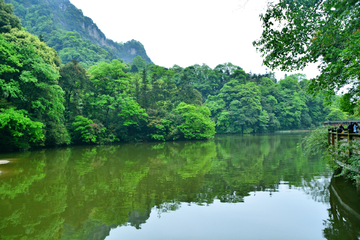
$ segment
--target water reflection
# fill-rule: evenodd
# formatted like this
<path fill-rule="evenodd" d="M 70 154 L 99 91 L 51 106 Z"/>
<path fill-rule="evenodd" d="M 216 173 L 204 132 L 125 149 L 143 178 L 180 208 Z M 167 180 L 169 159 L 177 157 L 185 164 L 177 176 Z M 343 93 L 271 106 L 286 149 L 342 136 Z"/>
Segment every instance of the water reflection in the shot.
<path fill-rule="evenodd" d="M 339 240 L 348 239 L 355 240 L 360 239 L 360 195 L 355 189 L 353 185 L 342 178 L 334 178 L 331 180 L 331 184 L 329 188 L 330 194 L 330 200 L 331 208 L 327 210 L 330 218 L 323 222 L 325 227 L 324 231 L 324 237 L 329 240 Z"/>
<path fill-rule="evenodd" d="M 0 175 L 0 236 L 4 239 L 105 239 L 112 228 L 130 226 L 140 230 L 147 222 L 154 209 L 159 217 L 166 212 L 176 212 L 184 203 L 202 206 L 212 204 L 216 201 L 223 203 L 242 203 L 246 197 L 261 192 L 275 193 L 279 191 L 279 186 L 286 184 L 290 189 L 299 189 L 316 201 L 331 204 L 331 210 L 325 223 L 324 236 L 328 239 L 354 239 L 352 238 L 336 238 L 337 231 L 343 231 L 338 228 L 345 225 L 351 229 L 351 236 L 359 237 L 359 229 L 350 226 L 360 226 L 360 220 L 349 217 L 352 213 L 341 211 L 336 199 L 344 199 L 338 192 L 335 198 L 331 189 L 338 184 L 329 182 L 329 173 L 319 158 L 307 159 L 296 146 L 302 135 L 233 136 L 219 136 L 213 141 L 181 142 L 156 144 L 152 143 L 131 144 L 108 146 L 66 148 L 2 155 L 0 159 L 20 159 L 1 166 L 2 171 L 12 172 L 10 175 Z M 339 221 L 345 217 L 347 221 Z M 355 212 L 360 213 L 355 207 Z"/>

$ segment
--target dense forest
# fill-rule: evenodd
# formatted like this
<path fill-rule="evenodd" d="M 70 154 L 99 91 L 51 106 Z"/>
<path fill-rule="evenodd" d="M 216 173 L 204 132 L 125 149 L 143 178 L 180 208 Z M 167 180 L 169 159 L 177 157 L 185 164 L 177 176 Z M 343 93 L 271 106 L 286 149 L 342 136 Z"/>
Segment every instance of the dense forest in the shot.
<path fill-rule="evenodd" d="M 89 62 L 84 63 L 80 57 L 64 63 L 60 57 L 64 48 L 58 52 L 47 44 L 41 35 L 33 35 L 23 28 L 20 20 L 13 12 L 13 6 L 0 0 L 0 12 L 1 16 L 0 29 L 0 145 L 1 151 L 8 150 L 26 149 L 36 146 L 54 146 L 85 143 L 96 144 L 129 141 L 163 141 L 187 139 L 208 139 L 213 137 L 215 133 L 253 133 L 295 129 L 305 129 L 318 126 L 325 120 L 334 120 L 343 119 L 348 116 L 340 110 L 341 97 L 333 97 L 335 104 L 324 106 L 324 98 L 320 93 L 315 97 L 308 95 L 306 91 L 308 80 L 301 74 L 290 75 L 278 81 L 272 73 L 260 75 L 246 73 L 243 69 L 230 63 L 220 64 L 213 69 L 206 65 L 195 65 L 184 68 L 176 65 L 169 69 L 150 63 L 140 56 L 135 56 L 130 64 L 121 59 L 94 59 L 95 64 L 89 67 Z M 74 44 L 75 38 L 70 32 L 58 38 L 51 32 L 44 32 L 50 44 L 56 39 Z M 37 5 L 31 5 L 35 10 Z"/>
<path fill-rule="evenodd" d="M 334 0 L 318 1 L 306 0 L 302 1 L 280 0 L 268 4 L 266 12 L 259 17 L 262 24 L 262 33 L 259 39 L 253 42 L 253 46 L 260 52 L 263 58 L 263 64 L 271 69 L 280 69 L 284 71 L 300 70 L 310 64 L 316 63 L 320 74 L 307 83 L 307 92 L 315 95 L 320 94 L 324 95 L 327 101 L 335 102 L 341 110 L 335 108 L 328 118 L 337 117 L 341 119 L 349 116 L 358 118 L 354 121 L 359 123 L 360 109 L 360 70 L 359 65 L 360 53 L 359 49 L 360 43 L 360 5 L 358 0 Z M 309 149 L 320 151 L 328 150 L 324 155 L 335 169 L 341 169 L 341 174 L 357 182 L 357 186 L 360 186 L 360 156 L 358 155 L 360 147 L 360 141 L 355 139 L 351 141 L 339 141 L 342 137 L 337 137 L 337 147 L 329 146 L 327 141 L 328 135 L 327 129 L 317 129 L 308 136 L 305 142 Z M 360 131 L 355 129 L 355 134 Z"/>

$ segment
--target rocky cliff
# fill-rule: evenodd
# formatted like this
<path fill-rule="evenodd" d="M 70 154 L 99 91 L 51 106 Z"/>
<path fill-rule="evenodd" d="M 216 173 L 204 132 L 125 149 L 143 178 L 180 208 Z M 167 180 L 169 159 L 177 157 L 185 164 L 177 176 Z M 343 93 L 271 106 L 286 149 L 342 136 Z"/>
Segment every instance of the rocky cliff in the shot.
<path fill-rule="evenodd" d="M 31 33 L 37 35 L 42 35 L 51 47 L 51 43 L 53 43 L 54 47 L 58 52 L 62 50 L 61 46 L 64 45 L 69 46 L 65 44 L 54 44 L 53 41 L 49 41 L 56 31 L 67 31 L 79 33 L 82 40 L 89 40 L 91 44 L 94 44 L 109 52 L 112 58 L 120 58 L 129 63 L 136 56 L 141 56 L 147 63 L 151 63 L 150 59 L 147 55 L 144 46 L 139 42 L 134 39 L 123 44 L 112 41 L 114 40 L 107 39 L 105 35 L 89 17 L 84 16 L 81 10 L 76 8 L 69 0 L 5 0 L 5 2 L 10 3 L 14 5 L 14 12 L 21 20 L 24 27 Z M 68 60 L 62 58 L 63 62 Z"/>

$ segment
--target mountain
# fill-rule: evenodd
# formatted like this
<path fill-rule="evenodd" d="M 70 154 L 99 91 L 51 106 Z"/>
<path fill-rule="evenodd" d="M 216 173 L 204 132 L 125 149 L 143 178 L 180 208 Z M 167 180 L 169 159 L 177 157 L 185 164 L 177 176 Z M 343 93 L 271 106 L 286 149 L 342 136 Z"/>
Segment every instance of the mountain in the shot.
<path fill-rule="evenodd" d="M 105 35 L 89 17 L 84 16 L 81 10 L 76 8 L 69 0 L 5 0 L 6 3 L 11 3 L 14 7 L 14 14 L 20 18 L 22 25 L 31 33 L 38 36 L 45 41 L 58 52 L 63 64 L 75 59 L 82 63 L 86 68 L 98 62 L 104 61 L 108 62 L 119 57 L 126 62 L 131 62 L 134 57 L 139 56 L 143 58 L 147 63 L 152 63 L 151 59 L 147 56 L 144 46 L 139 41 L 133 40 L 123 43 L 114 42 L 113 40 L 107 39 Z"/>

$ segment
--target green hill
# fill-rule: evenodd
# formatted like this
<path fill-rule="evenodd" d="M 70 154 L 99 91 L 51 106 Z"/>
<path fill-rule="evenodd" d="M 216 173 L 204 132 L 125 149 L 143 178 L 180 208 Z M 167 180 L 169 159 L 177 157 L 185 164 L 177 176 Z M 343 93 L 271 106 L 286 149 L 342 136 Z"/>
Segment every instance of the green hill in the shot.
<path fill-rule="evenodd" d="M 148 63 L 152 63 L 151 59 L 147 56 L 144 46 L 140 42 L 133 40 L 123 43 L 118 43 L 106 38 L 105 34 L 98 28 L 91 18 L 84 16 L 81 10 L 76 8 L 69 0 L 5 0 L 6 3 L 11 3 L 14 7 L 14 14 L 18 16 L 22 22 L 22 26 L 26 28 L 29 32 L 35 35 L 40 36 L 47 42 L 48 46 L 53 47 L 58 52 L 63 64 L 75 59 L 82 63 L 87 68 L 98 62 L 109 62 L 114 59 L 120 58 L 127 62 L 131 62 L 134 57 L 140 56 Z"/>

